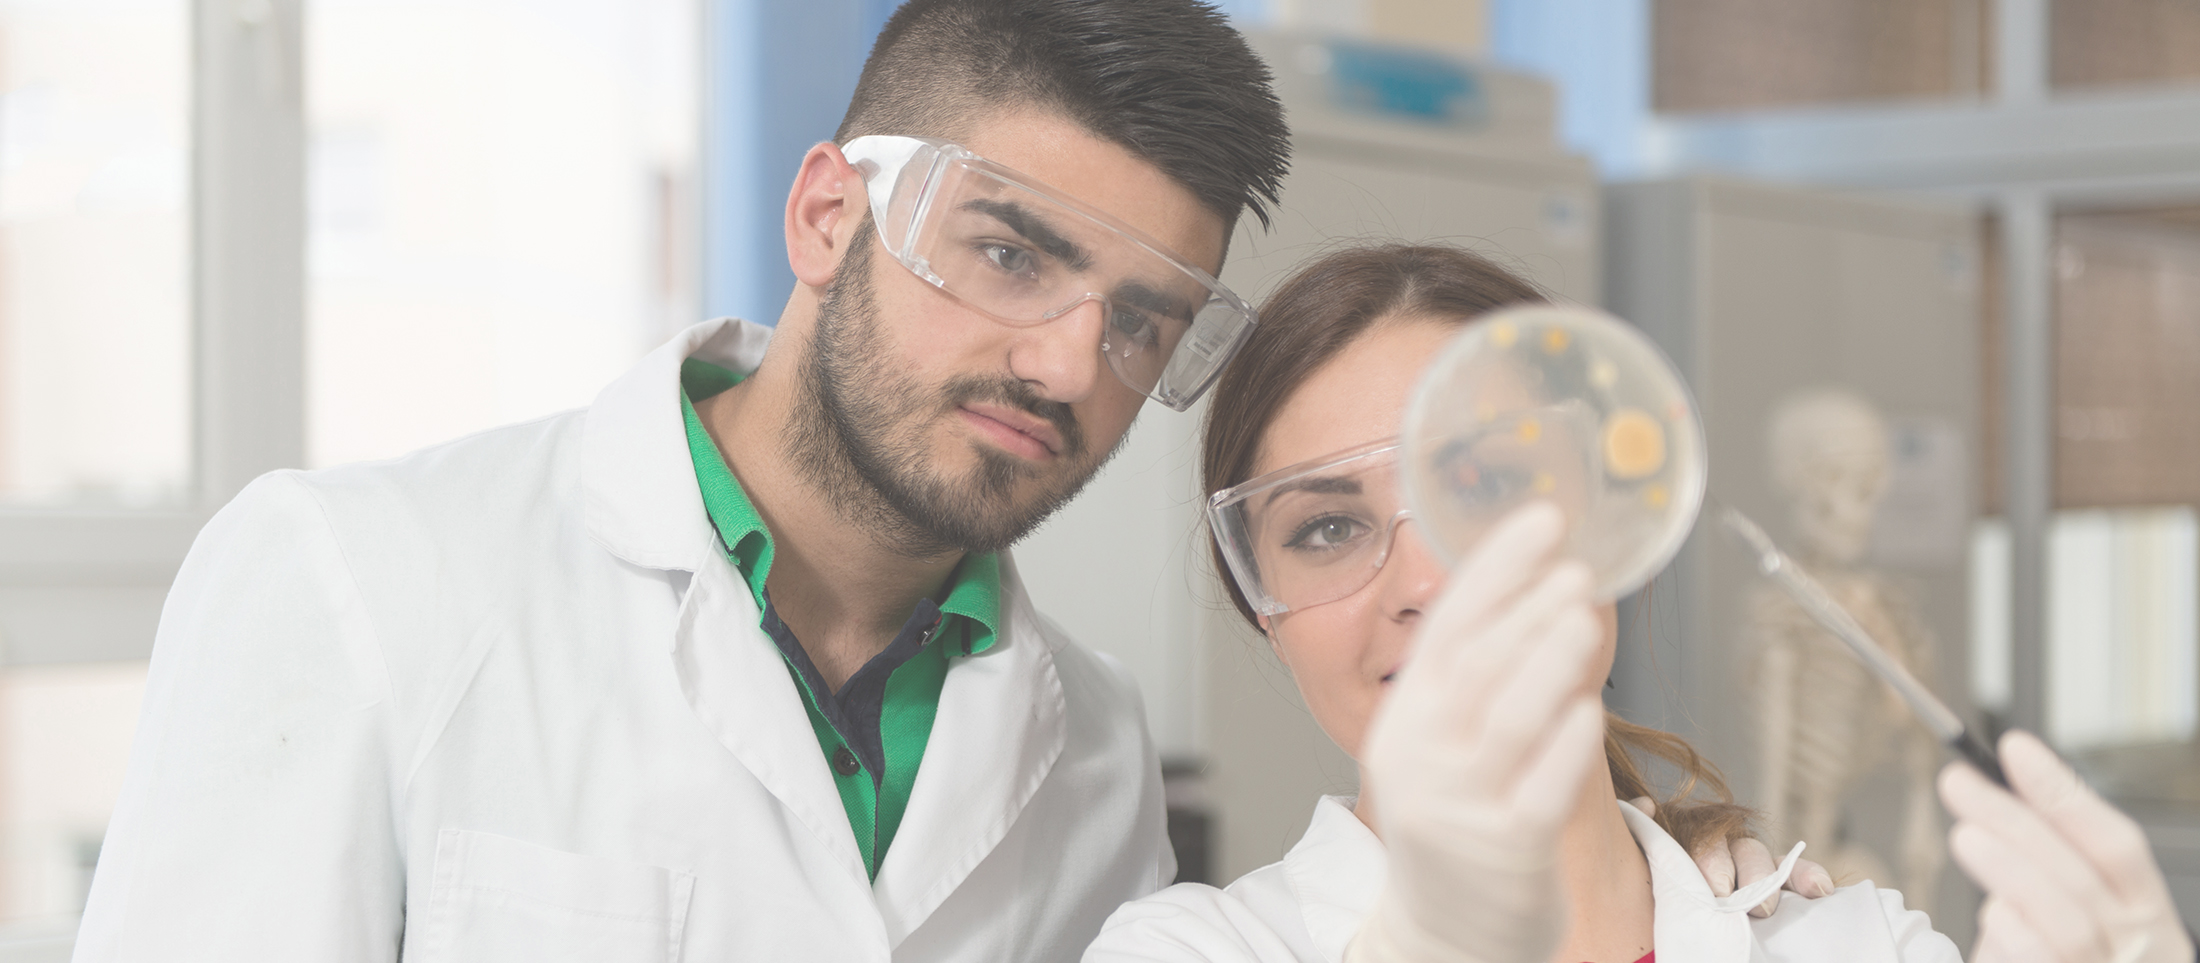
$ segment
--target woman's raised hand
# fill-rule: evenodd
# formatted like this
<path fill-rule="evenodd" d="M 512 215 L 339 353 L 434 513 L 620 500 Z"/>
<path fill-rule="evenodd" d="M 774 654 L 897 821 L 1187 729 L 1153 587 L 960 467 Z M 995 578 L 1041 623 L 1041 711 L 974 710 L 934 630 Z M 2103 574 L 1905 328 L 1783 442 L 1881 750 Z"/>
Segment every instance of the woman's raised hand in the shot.
<path fill-rule="evenodd" d="M 1383 896 L 1347 952 L 1353 963 L 1471 960 L 1475 963 L 1544 963 L 1563 937 L 1565 915 L 1557 875 L 1557 842 L 1587 773 L 1602 760 L 1602 707 L 1586 678 L 1603 636 L 1591 604 L 1592 574 L 1584 564 L 1556 558 L 1566 524 L 1556 507 L 1539 503 L 1518 510 L 1499 523 L 1456 571 L 1441 598 L 1423 616 L 1410 654 L 1370 727 L 1360 754 L 1390 865 Z"/>
<path fill-rule="evenodd" d="M 2013 792 L 2001 790 L 1963 762 L 1952 763 L 1940 774 L 1940 797 L 1957 820 L 1949 838 L 1952 856 L 1987 893 L 1973 962 L 2003 960 L 2136 963 L 2191 963 L 2195 948 L 2177 913 L 2160 870 L 2138 825 L 2098 796 L 2042 742 L 2028 733 L 2013 730 L 2000 740 L 2000 759 Z"/>

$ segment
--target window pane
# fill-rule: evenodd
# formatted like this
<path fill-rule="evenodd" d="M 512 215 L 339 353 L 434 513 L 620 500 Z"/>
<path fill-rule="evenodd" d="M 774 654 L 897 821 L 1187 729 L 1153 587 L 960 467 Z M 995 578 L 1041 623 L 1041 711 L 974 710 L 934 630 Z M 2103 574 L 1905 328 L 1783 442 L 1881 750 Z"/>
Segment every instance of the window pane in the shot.
<path fill-rule="evenodd" d="M 2200 6 L 2184 0 L 2055 0 L 2051 6 L 2051 81 L 2056 87 L 2191 81 L 2200 79 Z"/>
<path fill-rule="evenodd" d="M 187 226 L 189 73 L 188 5 L 182 0 L 0 0 L 0 505 L 145 505 L 181 501 L 190 473 L 191 412 Z"/>
<path fill-rule="evenodd" d="M 2056 422 L 2054 495 L 2057 508 L 2200 504 L 2200 206 L 2070 213 L 2056 220 L 2054 349 Z M 1982 474 L 1985 512 L 2000 512 L 2001 419 L 2004 366 L 1998 233 L 1990 224 L 1984 234 L 1985 284 L 1981 319 L 1982 463 L 1994 468 Z"/>
<path fill-rule="evenodd" d="M 0 922 L 66 917 L 81 911 L 108 819 L 121 790 L 124 769 L 145 686 L 145 662 L 10 668 L 0 674 Z"/>
<path fill-rule="evenodd" d="M 2067 215 L 2057 220 L 2055 497 L 2059 508 L 2200 503 L 2200 208 Z"/>
<path fill-rule="evenodd" d="M 1976 96 L 1984 87 L 1987 0 L 1660 0 L 1652 5 L 1653 109 L 1663 112 L 1717 111 L 1900 98 Z"/>
<path fill-rule="evenodd" d="M 587 0 L 550 4 L 503 0 L 309 0 L 309 460 L 318 465 L 389 456 L 480 429 L 584 404 L 639 355 L 693 318 L 691 224 L 698 80 L 695 0 Z"/>
<path fill-rule="evenodd" d="M 2200 586 L 2200 524 L 2191 505 L 2165 508 L 2090 509 L 2055 512 L 2048 530 L 2046 699 L 2049 737 L 2068 752 L 2189 741 L 2200 718 L 2200 609 L 2194 593 Z M 2009 703 L 2009 535 L 1999 518 L 1980 523 L 1973 540 L 1971 674 L 1974 697 L 1981 706 L 2003 711 Z"/>
<path fill-rule="evenodd" d="M 2057 513 L 2049 537 L 2047 664 L 2049 731 L 2056 744 L 2071 750 L 2130 744 L 2184 741 L 2193 735 L 2195 716 L 2195 649 L 2200 633 L 2195 624 L 2194 591 L 2200 584 L 2194 553 L 2200 541 L 2191 507 L 2172 508 L 2069 511 Z"/>

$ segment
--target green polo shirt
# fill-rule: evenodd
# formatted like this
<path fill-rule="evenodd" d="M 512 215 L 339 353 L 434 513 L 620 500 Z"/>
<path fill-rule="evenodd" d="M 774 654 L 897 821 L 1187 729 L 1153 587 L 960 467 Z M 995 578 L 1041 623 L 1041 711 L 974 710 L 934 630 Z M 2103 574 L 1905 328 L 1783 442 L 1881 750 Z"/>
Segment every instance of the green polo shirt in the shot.
<path fill-rule="evenodd" d="M 682 367 L 682 406 L 690 452 L 707 512 L 728 549 L 729 557 L 755 595 L 761 626 L 780 649 L 795 685 L 803 694 L 809 722 L 832 775 L 869 874 L 874 879 L 903 816 L 934 721 L 950 657 L 983 652 L 995 642 L 1000 596 L 998 557 L 992 554 L 966 557 L 951 576 L 942 601 L 921 600 L 907 625 L 886 648 L 847 680 L 838 692 L 828 692 L 813 664 L 770 604 L 766 588 L 774 551 L 773 539 L 698 417 L 691 400 L 708 398 L 740 382 L 742 374 L 691 358 Z"/>

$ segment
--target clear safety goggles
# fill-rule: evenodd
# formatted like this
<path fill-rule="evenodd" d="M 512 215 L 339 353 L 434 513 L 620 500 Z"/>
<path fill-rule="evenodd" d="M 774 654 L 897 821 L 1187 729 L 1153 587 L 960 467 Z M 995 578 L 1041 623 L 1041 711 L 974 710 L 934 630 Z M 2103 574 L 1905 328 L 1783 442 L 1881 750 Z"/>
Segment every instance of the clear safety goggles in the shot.
<path fill-rule="evenodd" d="M 864 179 L 877 232 L 886 250 L 915 275 L 1004 322 L 1021 327 L 1059 318 L 1089 301 L 1098 301 L 1106 320 L 1098 348 L 1120 381 L 1163 404 L 1183 412 L 1210 386 L 1256 322 L 1255 310 L 1221 283 L 1134 228 L 1030 178 L 941 140 L 873 134 L 851 140 L 841 151 Z"/>
<path fill-rule="evenodd" d="M 1416 517 L 1405 501 L 1399 473 L 1400 441 L 1392 438 L 1288 466 L 1216 493 L 1209 501 L 1209 521 L 1233 577 L 1255 612 L 1266 616 L 1301 610 L 1350 596 L 1369 584 L 1388 559 L 1400 524 Z M 1572 439 L 1588 439 L 1596 421 L 1586 406 L 1574 402 L 1507 413 L 1449 441 L 1437 458 L 1450 483 L 1449 521 L 1465 525 L 1471 543 L 1512 509 L 1532 499 L 1552 500 L 1567 508 L 1579 508 L 1595 497 L 1593 457 Z"/>

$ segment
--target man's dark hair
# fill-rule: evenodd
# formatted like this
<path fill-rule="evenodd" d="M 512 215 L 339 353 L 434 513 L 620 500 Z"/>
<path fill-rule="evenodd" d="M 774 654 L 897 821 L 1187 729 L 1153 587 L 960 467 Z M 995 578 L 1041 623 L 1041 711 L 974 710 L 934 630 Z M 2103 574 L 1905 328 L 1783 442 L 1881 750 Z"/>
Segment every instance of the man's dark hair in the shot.
<path fill-rule="evenodd" d="M 1055 113 L 1146 160 L 1184 186 L 1230 226 L 1248 206 L 1265 226 L 1288 166 L 1289 134 L 1266 67 L 1216 9 L 1196 0 L 910 0 L 893 15 L 877 38 L 835 140 L 840 143 L 871 133 L 958 139 L 988 115 L 1026 106 Z"/>

